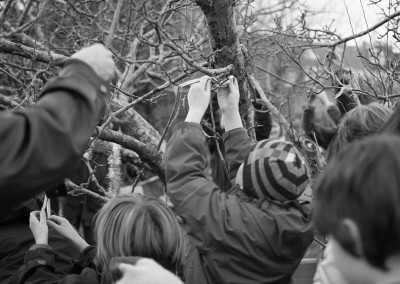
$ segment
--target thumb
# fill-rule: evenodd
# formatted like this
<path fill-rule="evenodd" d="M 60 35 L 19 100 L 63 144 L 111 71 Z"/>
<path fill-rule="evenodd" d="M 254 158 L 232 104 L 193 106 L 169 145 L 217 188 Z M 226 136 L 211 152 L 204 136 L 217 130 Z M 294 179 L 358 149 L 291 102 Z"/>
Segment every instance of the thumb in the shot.
<path fill-rule="evenodd" d="M 31 224 L 37 223 L 40 221 L 37 219 L 37 215 L 36 212 L 38 211 L 33 211 L 30 213 L 30 217 L 29 220 Z"/>
<path fill-rule="evenodd" d="M 54 221 L 47 219 L 47 225 L 56 230 L 58 230 L 61 226 L 54 222 Z"/>
<path fill-rule="evenodd" d="M 231 75 L 229 77 L 229 92 L 231 93 L 236 91 L 237 89 L 238 91 L 238 83 L 235 77 Z"/>
<path fill-rule="evenodd" d="M 205 91 L 209 91 L 210 89 L 210 84 L 211 84 L 210 82 L 211 78 L 209 76 L 205 75 L 200 78 L 199 84 L 203 86 Z"/>
<path fill-rule="evenodd" d="M 208 93 L 211 89 L 211 79 L 212 78 L 208 77 L 206 82 L 205 89 Z"/>

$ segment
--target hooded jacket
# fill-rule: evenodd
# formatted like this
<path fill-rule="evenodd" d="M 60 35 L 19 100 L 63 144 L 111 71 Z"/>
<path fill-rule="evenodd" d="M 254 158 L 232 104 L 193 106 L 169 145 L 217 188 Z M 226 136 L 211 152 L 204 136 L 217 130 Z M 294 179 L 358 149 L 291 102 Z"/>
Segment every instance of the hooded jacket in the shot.
<path fill-rule="evenodd" d="M 297 201 L 281 203 L 266 199 L 259 200 L 248 197 L 236 186 L 225 193 L 214 183 L 206 179 L 203 172 L 206 166 L 205 147 L 205 138 L 200 125 L 196 123 L 182 122 L 175 127 L 173 134 L 167 145 L 165 157 L 166 169 L 167 192 L 177 212 L 186 224 L 189 237 L 193 247 L 189 254 L 185 272 L 185 282 L 193 284 L 207 284 L 240 283 L 252 284 L 279 283 L 291 283 L 291 277 L 313 239 L 313 228 L 311 224 L 309 208 L 304 207 Z M 239 127 L 224 134 L 223 139 L 231 178 L 235 177 L 238 169 L 248 155 L 252 143 L 245 129 Z"/>

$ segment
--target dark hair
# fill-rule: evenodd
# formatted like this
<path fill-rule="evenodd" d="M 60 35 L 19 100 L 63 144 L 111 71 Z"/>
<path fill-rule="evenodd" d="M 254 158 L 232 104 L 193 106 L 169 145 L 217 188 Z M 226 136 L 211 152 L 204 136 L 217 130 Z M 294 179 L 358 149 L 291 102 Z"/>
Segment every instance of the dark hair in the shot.
<path fill-rule="evenodd" d="M 316 192 L 313 216 L 317 230 L 326 235 L 331 234 L 348 253 L 354 254 L 348 241 L 340 225 L 343 219 L 350 218 L 358 225 L 362 241 L 363 255 L 371 265 L 384 269 L 384 264 L 387 257 L 393 254 L 400 253 L 400 143 L 400 137 L 393 135 L 382 135 L 369 137 L 347 146 L 334 157 L 330 164 L 325 168 L 323 173 L 316 185 Z"/>

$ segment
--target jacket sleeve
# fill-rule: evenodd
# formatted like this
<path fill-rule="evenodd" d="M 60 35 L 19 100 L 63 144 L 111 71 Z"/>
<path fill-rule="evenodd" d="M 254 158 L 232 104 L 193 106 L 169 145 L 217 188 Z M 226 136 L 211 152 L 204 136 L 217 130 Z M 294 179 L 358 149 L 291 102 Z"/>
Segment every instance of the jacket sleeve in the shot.
<path fill-rule="evenodd" d="M 338 125 L 340 121 L 342 116 L 339 109 L 336 105 L 331 105 L 327 108 L 327 112 L 335 124 L 336 125 Z"/>
<path fill-rule="evenodd" d="M 196 123 L 183 122 L 174 127 L 174 132 L 167 145 L 165 156 L 166 171 L 167 193 L 177 212 L 182 218 L 188 226 L 188 233 L 194 245 L 199 248 L 206 249 L 215 244 L 229 243 L 229 240 L 235 238 L 245 226 L 241 226 L 243 211 L 240 204 L 235 196 L 227 195 L 215 184 L 205 178 L 204 171 L 206 165 L 205 148 L 205 138 L 200 125 Z"/>
<path fill-rule="evenodd" d="M 315 127 L 315 106 L 311 105 L 308 105 L 304 111 L 303 117 L 302 120 L 302 127 L 306 135 L 310 138 L 312 138 L 312 132 L 314 131 Z"/>
<path fill-rule="evenodd" d="M 223 134 L 223 138 L 225 147 L 226 159 L 227 164 L 229 171 L 231 180 L 236 178 L 237 171 L 242 163 L 244 162 L 250 151 L 251 146 L 255 144 L 255 142 L 251 140 L 247 133 L 246 129 L 242 128 L 237 128 Z"/>
<path fill-rule="evenodd" d="M 93 260 L 95 255 L 95 247 L 90 246 L 82 252 L 80 258 L 75 264 L 81 269 L 75 269 L 74 274 L 61 275 L 55 273 L 55 268 L 57 257 L 56 252 L 48 245 L 44 246 L 40 245 L 41 246 L 34 246 L 25 254 L 24 261 L 24 265 L 19 270 L 19 283 L 30 284 L 38 283 L 55 284 L 80 283 L 93 283 L 90 281 L 97 278 L 97 274 L 94 268 Z M 91 269 L 84 269 L 88 267 Z"/>
<path fill-rule="evenodd" d="M 337 105 L 342 115 L 343 115 L 348 112 L 352 109 L 357 107 L 358 106 L 357 101 L 351 96 L 357 96 L 353 93 L 349 94 L 344 94 L 340 95 L 337 99 Z"/>
<path fill-rule="evenodd" d="M 332 105 L 327 108 L 327 113 L 333 121 L 334 125 L 325 125 L 321 123 L 315 123 L 315 106 L 309 106 L 304 110 L 303 121 L 303 129 L 309 139 L 314 140 L 314 134 L 317 141 L 318 145 L 323 147 L 323 148 L 327 149 L 329 144 L 337 129 L 337 125 L 341 117 L 340 111 L 336 105 Z"/>
<path fill-rule="evenodd" d="M 34 106 L 11 112 L 0 112 L 0 211 L 4 212 L 42 191 L 58 184 L 78 166 L 81 156 L 87 147 L 90 138 L 100 117 L 104 114 L 105 104 L 103 96 L 109 92 L 105 82 L 97 76 L 90 66 L 79 60 L 73 59 L 68 61 L 66 65 L 60 72 L 59 76 L 49 83 L 44 89 L 38 101 Z"/>

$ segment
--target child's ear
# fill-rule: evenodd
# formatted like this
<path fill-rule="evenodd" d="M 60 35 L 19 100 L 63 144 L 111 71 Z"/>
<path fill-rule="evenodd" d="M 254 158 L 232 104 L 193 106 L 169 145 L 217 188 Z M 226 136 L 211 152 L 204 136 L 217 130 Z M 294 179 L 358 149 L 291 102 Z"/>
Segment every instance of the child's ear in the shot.
<path fill-rule="evenodd" d="M 363 247 L 362 240 L 360 232 L 358 225 L 353 221 L 355 220 L 348 218 L 344 218 L 340 223 L 335 237 L 339 242 L 342 247 L 349 253 L 358 258 L 363 257 L 364 253 L 363 252 Z"/>

